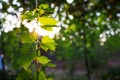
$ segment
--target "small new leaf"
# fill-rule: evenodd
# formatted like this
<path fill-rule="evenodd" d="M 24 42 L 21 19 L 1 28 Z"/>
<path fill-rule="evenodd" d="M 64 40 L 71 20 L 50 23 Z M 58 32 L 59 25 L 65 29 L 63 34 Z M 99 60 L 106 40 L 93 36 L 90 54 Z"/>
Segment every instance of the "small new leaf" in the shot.
<path fill-rule="evenodd" d="M 47 4 L 43 4 L 39 5 L 40 10 L 41 9 L 45 9 L 49 8 L 49 5 Z"/>
<path fill-rule="evenodd" d="M 39 12 L 40 15 L 43 15 L 44 14 L 44 10 L 40 9 Z"/>

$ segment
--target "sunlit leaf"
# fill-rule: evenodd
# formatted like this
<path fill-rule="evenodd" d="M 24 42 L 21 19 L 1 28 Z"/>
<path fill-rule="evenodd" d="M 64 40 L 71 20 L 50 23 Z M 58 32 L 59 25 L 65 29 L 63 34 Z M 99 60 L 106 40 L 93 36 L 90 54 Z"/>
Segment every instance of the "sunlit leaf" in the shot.
<path fill-rule="evenodd" d="M 36 39 L 37 41 L 38 33 L 34 31 L 30 33 L 31 38 L 35 41 Z"/>
<path fill-rule="evenodd" d="M 39 9 L 41 9 L 45 11 L 46 12 L 54 12 L 54 9 L 50 8 L 48 4 L 41 4 L 39 7 Z"/>
<path fill-rule="evenodd" d="M 41 44 L 41 48 L 46 51 L 49 49 L 48 46 L 47 46 L 43 44 Z"/>
<path fill-rule="evenodd" d="M 21 15 L 21 19 L 25 19 L 32 20 L 35 18 L 32 12 L 27 12 Z"/>
<path fill-rule="evenodd" d="M 50 31 L 54 30 L 53 29 L 52 27 L 48 27 L 42 26 L 44 27 L 40 26 L 44 29 Z"/>
<path fill-rule="evenodd" d="M 43 36 L 45 37 L 42 37 L 42 42 L 43 44 L 46 43 L 44 44 L 49 43 L 55 43 L 55 41 L 47 36 Z"/>
<path fill-rule="evenodd" d="M 39 11 L 40 15 L 43 15 L 45 11 L 41 9 Z"/>
<path fill-rule="evenodd" d="M 45 51 L 49 50 L 47 49 L 55 51 L 56 45 L 57 45 L 54 40 L 48 37 L 49 36 L 45 36 L 42 38 L 41 49 L 42 47 Z"/>
<path fill-rule="evenodd" d="M 51 62 L 51 60 L 44 56 L 40 56 L 42 57 L 38 57 L 38 61 L 43 65 L 47 64 L 47 63 Z"/>
<path fill-rule="evenodd" d="M 57 23 L 58 22 L 54 19 L 49 17 L 44 17 L 46 16 L 42 17 L 39 17 L 39 21 L 43 26 L 48 25 L 56 25 Z"/>
<path fill-rule="evenodd" d="M 42 71 L 40 71 L 39 76 L 39 80 L 46 80 L 46 76 L 44 72 Z"/>
<path fill-rule="evenodd" d="M 42 9 L 46 9 L 50 6 L 47 4 L 42 4 L 38 6 L 40 7 L 38 8 Z"/>
<path fill-rule="evenodd" d="M 46 30 L 51 31 L 53 30 L 53 27 L 57 26 L 55 25 L 45 25 L 40 27 L 42 27 L 42 28 Z"/>

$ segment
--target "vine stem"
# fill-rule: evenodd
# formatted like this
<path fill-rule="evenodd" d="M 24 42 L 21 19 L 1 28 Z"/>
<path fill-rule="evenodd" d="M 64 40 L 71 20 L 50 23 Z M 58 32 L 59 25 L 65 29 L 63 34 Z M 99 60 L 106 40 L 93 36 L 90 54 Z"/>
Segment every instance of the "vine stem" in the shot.
<path fill-rule="evenodd" d="M 38 6 L 38 0 L 36 0 L 36 10 Z"/>
<path fill-rule="evenodd" d="M 39 42 L 39 36 L 37 36 L 36 47 L 36 55 L 38 59 L 39 55 L 38 52 L 39 50 L 39 45 L 40 47 Z M 37 58 L 36 64 L 37 72 L 36 76 L 36 80 L 39 80 L 39 63 Z M 38 0 L 36 0 L 36 10 L 38 6 Z M 38 17 L 37 19 L 37 28 L 38 26 Z"/>
<path fill-rule="evenodd" d="M 37 59 L 36 64 L 37 73 L 36 76 L 36 80 L 39 80 L 39 63 Z M 40 43 L 36 42 L 36 55 L 38 58 L 38 50 L 39 52 L 38 45 Z"/>

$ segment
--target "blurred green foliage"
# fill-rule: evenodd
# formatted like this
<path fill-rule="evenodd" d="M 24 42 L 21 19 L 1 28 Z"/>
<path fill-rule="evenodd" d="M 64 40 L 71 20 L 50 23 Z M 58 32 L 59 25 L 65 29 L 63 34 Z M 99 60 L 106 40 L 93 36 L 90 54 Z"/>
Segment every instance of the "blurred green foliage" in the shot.
<path fill-rule="evenodd" d="M 120 15 L 120 10 L 119 5 L 120 7 L 120 1 L 118 0 L 73 0 L 72 4 L 68 4 L 66 0 L 38 0 L 38 4 L 45 3 L 46 3 L 54 7 L 56 15 L 54 17 L 58 19 L 58 20 L 62 22 L 62 24 L 60 24 L 61 29 L 59 35 L 56 35 L 55 37 L 58 44 L 57 47 L 55 54 L 56 53 L 58 59 L 66 61 L 69 69 L 74 69 L 75 65 L 76 64 L 84 60 L 84 48 L 86 45 L 90 67 L 93 71 L 103 66 L 104 60 L 109 59 L 110 55 L 114 55 L 115 53 L 119 53 L 120 49 L 120 38 Z M 24 51 L 22 52 L 21 45 L 20 36 L 17 34 L 21 34 L 19 29 L 12 31 L 8 33 L 4 33 L 4 38 L 5 46 L 6 56 L 7 61 L 15 61 L 14 59 L 20 60 L 16 58 L 14 58 L 15 54 L 15 53 L 24 53 Z M 13 0 L 9 0 L 9 2 L 7 3 L 3 2 L 5 1 L 0 1 L 1 4 L 2 2 L 3 8 L 1 9 L 1 13 L 8 13 L 12 15 L 17 15 L 6 10 L 11 6 L 16 10 L 20 9 L 18 8 L 22 8 L 25 10 L 23 11 L 31 10 L 36 7 L 35 6 L 35 0 L 17 0 L 20 4 L 20 6 L 13 4 Z M 28 52 L 26 49 L 25 51 L 30 53 L 26 55 L 32 54 L 31 53 L 31 49 L 34 53 L 33 47 L 33 44 L 27 44 L 25 45 L 29 46 Z M 0 19 L 0 23 L 4 23 L 4 19 Z M 42 26 L 47 30 L 51 30 L 49 26 L 49 29 L 45 26 L 46 27 Z M 41 10 L 40 10 L 39 11 L 41 14 L 45 12 Z M 34 57 L 34 54 L 29 57 L 30 59 Z M 44 9 L 48 6 L 43 6 L 45 7 L 39 7 Z M 47 23 L 42 23 L 48 25 L 48 19 L 47 21 L 46 19 Z M 102 39 L 106 39 L 106 41 L 102 41 Z M 42 47 L 45 49 L 46 45 Z M 57 23 L 54 20 L 53 23 Z M 85 44 L 84 45 L 85 38 L 86 40 Z M 54 46 L 52 48 L 50 49 L 54 50 L 53 48 Z M 42 19 L 41 17 L 40 22 Z M 19 55 L 20 56 L 24 54 Z M 58 6 L 58 11 L 57 9 Z M 28 20 L 28 15 L 27 18 Z M 18 52 L 16 51 L 19 50 Z"/>

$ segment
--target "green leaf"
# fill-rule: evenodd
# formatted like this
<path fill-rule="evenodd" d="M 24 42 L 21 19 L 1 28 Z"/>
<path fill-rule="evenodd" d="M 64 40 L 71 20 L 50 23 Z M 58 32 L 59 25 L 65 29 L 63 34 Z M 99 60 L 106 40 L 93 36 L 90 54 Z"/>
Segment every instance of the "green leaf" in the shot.
<path fill-rule="evenodd" d="M 16 58 L 13 64 L 14 69 L 15 68 L 22 67 L 26 70 L 31 63 L 35 56 L 34 56 L 31 54 L 21 54 L 20 56 L 20 53 L 18 57 L 17 55 Z"/>
<path fill-rule="evenodd" d="M 34 31 L 30 33 L 30 35 L 32 39 L 32 40 L 36 41 L 38 36 L 38 33 Z"/>
<path fill-rule="evenodd" d="M 32 79 L 31 72 L 30 70 L 20 70 L 20 73 L 19 71 L 16 79 L 17 80 L 27 80 L 25 79 L 31 80 Z"/>
<path fill-rule="evenodd" d="M 56 25 L 57 23 L 58 22 L 54 19 L 49 17 L 44 17 L 46 16 L 42 17 L 39 17 L 39 21 L 43 26 L 50 25 Z"/>
<path fill-rule="evenodd" d="M 56 67 L 56 65 L 52 63 L 48 63 L 47 66 L 50 67 Z"/>
<path fill-rule="evenodd" d="M 49 49 L 48 46 L 47 46 L 43 44 L 41 44 L 41 48 L 46 51 Z"/>
<path fill-rule="evenodd" d="M 25 13 L 21 15 L 21 19 L 25 19 L 32 20 L 35 18 L 32 12 L 25 12 Z"/>
<path fill-rule="evenodd" d="M 46 80 L 47 79 L 45 73 L 42 71 L 40 71 L 39 76 L 39 80 Z"/>
<path fill-rule="evenodd" d="M 45 11 L 41 9 L 39 11 L 40 15 L 43 15 Z"/>
<path fill-rule="evenodd" d="M 44 29 L 50 31 L 52 31 L 54 29 L 51 27 L 40 26 Z"/>
<path fill-rule="evenodd" d="M 54 9 L 50 8 L 48 8 L 43 11 L 47 12 L 54 12 Z"/>
<path fill-rule="evenodd" d="M 46 12 L 54 12 L 54 9 L 50 8 L 48 4 L 41 4 L 39 7 L 40 10 L 44 10 Z"/>
<path fill-rule="evenodd" d="M 18 51 L 20 52 L 16 52 L 13 57 L 14 57 L 13 60 L 13 67 L 16 68 L 22 67 L 26 70 L 36 56 L 34 52 L 35 52 L 35 48 L 34 50 L 32 46 L 36 46 L 35 45 L 27 44 L 23 44 L 22 46 L 21 44 L 21 48 L 20 46 L 17 51 Z"/>
<path fill-rule="evenodd" d="M 42 39 L 41 48 L 45 50 L 46 52 L 48 49 L 51 50 L 55 51 L 56 45 L 57 45 L 54 40 L 48 37 L 49 36 L 46 36 L 42 37 Z"/>
<path fill-rule="evenodd" d="M 50 62 L 51 62 L 51 60 L 44 56 L 40 56 L 42 57 L 38 57 L 38 61 L 43 65 L 45 65 Z"/>
<path fill-rule="evenodd" d="M 43 36 L 45 37 L 42 37 L 42 43 L 44 44 L 46 44 L 49 43 L 47 44 L 51 43 L 55 43 L 55 41 L 47 36 Z"/>
<path fill-rule="evenodd" d="M 40 10 L 41 9 L 45 9 L 49 8 L 49 5 L 47 4 L 43 4 L 39 5 Z"/>
<path fill-rule="evenodd" d="M 23 32 L 21 35 L 22 44 L 23 43 L 33 43 L 33 41 L 34 41 L 30 35 L 30 33 L 28 32 Z"/>
<path fill-rule="evenodd" d="M 53 27 L 57 26 L 55 25 L 45 25 L 40 27 L 42 27 L 42 28 L 46 30 L 51 31 L 53 30 Z"/>

